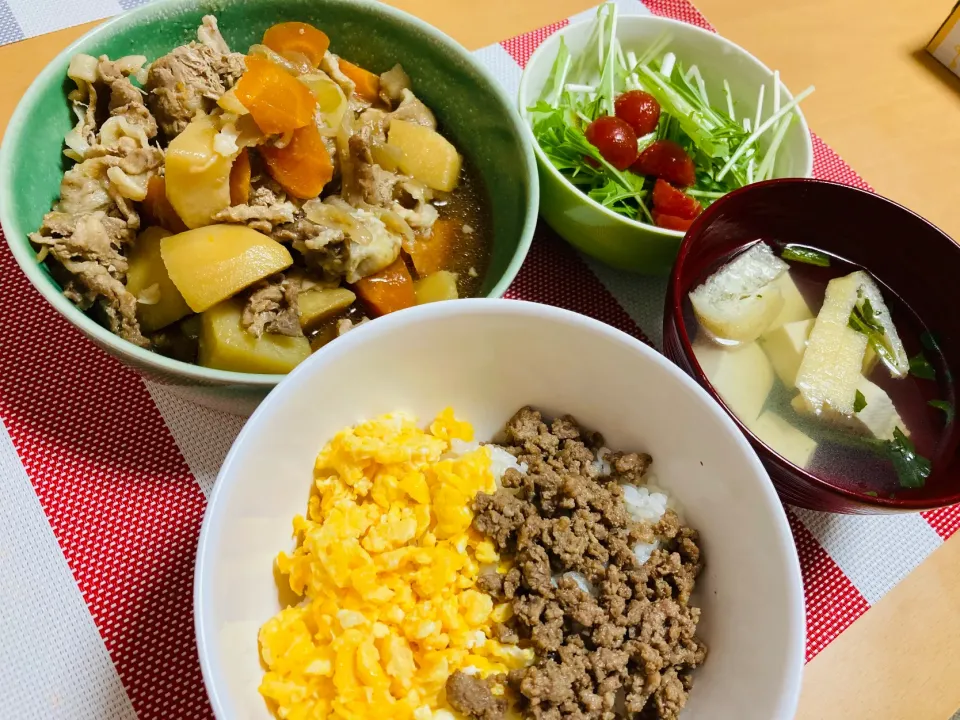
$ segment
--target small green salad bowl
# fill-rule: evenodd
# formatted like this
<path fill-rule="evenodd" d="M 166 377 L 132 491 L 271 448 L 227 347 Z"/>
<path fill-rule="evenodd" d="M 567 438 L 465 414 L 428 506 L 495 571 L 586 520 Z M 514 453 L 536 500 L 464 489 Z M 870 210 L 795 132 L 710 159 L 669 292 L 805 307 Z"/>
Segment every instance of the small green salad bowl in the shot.
<path fill-rule="evenodd" d="M 677 78 L 680 65 L 685 71 L 695 64 L 699 70 L 711 109 L 728 112 L 726 82 L 737 121 L 749 118 L 753 129 L 762 89 L 765 100 L 761 110 L 761 125 L 774 114 L 774 101 L 783 109 L 794 100 L 777 75 L 744 49 L 718 35 L 688 24 L 648 15 L 618 17 L 613 27 L 625 58 L 630 52 L 643 62 L 650 55 L 648 66 L 658 73 L 665 52 L 673 53 L 677 62 L 672 75 Z M 641 214 L 634 219 L 618 213 L 587 195 L 558 170 L 535 138 L 534 145 L 541 182 L 541 214 L 551 227 L 576 248 L 614 267 L 650 275 L 664 275 L 670 272 L 685 232 L 657 227 Z M 531 132 L 535 118 L 530 109 L 541 100 L 554 103 L 554 68 L 563 41 L 573 60 L 571 66 L 579 77 L 586 71 L 595 73 L 588 87 L 601 84 L 597 26 L 594 20 L 587 20 L 564 28 L 547 39 L 530 58 L 520 82 L 519 107 Z M 813 152 L 809 129 L 799 107 L 793 108 L 794 118 L 786 128 L 769 175 L 774 178 L 812 176 Z M 758 140 L 761 156 L 769 147 L 777 127 L 771 126 Z M 608 46 L 609 24 L 599 32 L 602 47 Z M 576 69 L 582 52 L 586 64 Z M 582 84 L 572 92 L 585 92 Z M 616 7 L 610 2 L 604 8 Z"/>
<path fill-rule="evenodd" d="M 60 180 L 69 162 L 63 157 L 64 137 L 76 122 L 66 97 L 72 86 L 65 75 L 71 57 L 77 53 L 118 57 L 137 54 L 152 60 L 195 38 L 203 15 L 214 14 L 230 47 L 244 53 L 271 25 L 289 20 L 314 24 L 330 37 L 332 51 L 379 74 L 400 62 L 411 78 L 414 92 L 435 112 L 442 130 L 479 173 L 488 194 L 493 222 L 492 256 L 480 294 L 487 297 L 501 297 L 515 277 L 529 249 L 536 223 L 539 189 L 532 144 L 512 101 L 483 66 L 460 44 L 422 20 L 373 0 L 158 0 L 107 21 L 65 49 L 39 75 L 17 106 L 0 149 L 0 220 L 9 245 L 21 268 L 42 296 L 87 337 L 126 364 L 181 391 L 200 403 L 248 413 L 284 376 L 215 370 L 174 360 L 123 341 L 67 300 L 28 240 L 59 195 Z"/>

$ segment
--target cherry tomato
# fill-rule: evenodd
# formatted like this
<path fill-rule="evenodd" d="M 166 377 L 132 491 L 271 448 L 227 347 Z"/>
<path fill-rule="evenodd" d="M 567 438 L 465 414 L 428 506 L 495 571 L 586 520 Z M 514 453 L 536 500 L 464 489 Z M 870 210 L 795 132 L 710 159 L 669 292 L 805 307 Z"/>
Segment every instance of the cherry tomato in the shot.
<path fill-rule="evenodd" d="M 653 192 L 653 208 L 663 214 L 686 219 L 693 219 L 701 213 L 703 208 L 697 200 L 674 187 L 662 179 L 658 179 L 655 184 Z"/>
<path fill-rule="evenodd" d="M 625 121 L 631 126 L 638 137 L 648 134 L 656 129 L 661 112 L 660 103 L 650 94 L 640 90 L 631 90 L 620 95 L 615 101 L 615 113 L 617 117 Z"/>
<path fill-rule="evenodd" d="M 593 121 L 587 128 L 585 134 L 588 141 L 598 149 L 605 160 L 619 170 L 626 170 L 637 158 L 637 137 L 630 125 L 616 117 L 610 116 L 602 116 Z"/>
<path fill-rule="evenodd" d="M 689 186 L 695 183 L 695 170 L 693 160 L 679 144 L 669 140 L 658 140 L 645 149 L 630 168 L 635 172 L 644 175 L 649 175 L 661 178 L 681 187 Z"/>
<path fill-rule="evenodd" d="M 655 208 L 652 212 L 654 223 L 657 227 L 674 230 L 685 231 L 689 229 L 695 219 L 691 218 L 681 218 L 676 216 L 660 213 Z"/>

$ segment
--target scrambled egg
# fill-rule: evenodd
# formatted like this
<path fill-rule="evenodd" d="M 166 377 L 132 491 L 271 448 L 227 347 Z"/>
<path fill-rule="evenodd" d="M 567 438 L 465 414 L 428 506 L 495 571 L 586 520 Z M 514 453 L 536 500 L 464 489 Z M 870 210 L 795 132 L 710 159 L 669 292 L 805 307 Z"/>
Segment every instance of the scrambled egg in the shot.
<path fill-rule="evenodd" d="M 493 640 L 492 626 L 509 618 L 509 609 L 474 587 L 482 565 L 504 566 L 491 542 L 473 530 L 470 503 L 477 492 L 496 490 L 489 451 L 482 447 L 455 457 L 450 453 L 452 440 L 472 441 L 473 429 L 447 409 L 424 432 L 408 414 L 389 414 L 339 432 L 319 454 L 315 467 L 316 492 L 310 499 L 307 518 L 296 516 L 293 525 L 299 543 L 293 555 L 279 554 L 278 569 L 289 577 L 290 586 L 305 601 L 278 613 L 259 630 L 261 657 L 268 669 L 259 689 L 274 706 L 281 719 L 361 718 L 426 720 L 457 717 L 445 702 L 444 685 L 455 669 L 486 676 L 531 664 L 533 651 Z"/>

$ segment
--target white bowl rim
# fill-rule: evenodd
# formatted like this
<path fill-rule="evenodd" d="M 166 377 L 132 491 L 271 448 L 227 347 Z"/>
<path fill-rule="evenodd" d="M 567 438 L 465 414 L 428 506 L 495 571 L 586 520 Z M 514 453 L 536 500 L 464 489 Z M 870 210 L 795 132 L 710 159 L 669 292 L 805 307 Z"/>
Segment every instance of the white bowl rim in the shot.
<path fill-rule="evenodd" d="M 521 77 L 517 98 L 518 108 L 531 139 L 534 151 L 541 167 L 546 167 L 550 173 L 571 189 L 581 195 L 586 203 L 611 218 L 631 226 L 654 232 L 665 238 L 684 238 L 685 231 L 666 229 L 621 215 L 604 206 L 578 189 L 547 158 L 533 134 L 528 111 L 524 101 L 531 74 L 530 69 L 546 55 L 548 41 L 591 23 L 593 19 L 586 19 L 561 28 L 540 44 L 528 60 Z M 772 75 L 774 71 L 750 52 L 722 35 L 682 21 L 648 14 L 619 14 L 618 22 L 639 22 L 659 24 L 669 27 L 682 27 L 684 31 L 692 31 L 717 40 L 744 55 Z M 801 107 L 797 105 L 794 109 L 799 119 L 805 142 L 806 162 L 802 178 L 812 178 L 814 154 L 812 136 Z M 781 80 L 781 86 L 792 99 L 793 95 Z"/>
<path fill-rule="evenodd" d="M 526 301 L 480 298 L 432 303 L 381 318 L 381 322 L 364 324 L 343 337 L 325 353 L 313 355 L 292 371 L 267 397 L 254 412 L 234 442 L 221 467 L 208 501 L 199 536 L 194 576 L 194 613 L 197 648 L 204 682 L 215 717 L 225 719 L 224 708 L 213 679 L 214 671 L 209 648 L 213 643 L 213 621 L 207 622 L 205 602 L 209 590 L 206 586 L 210 576 L 208 550 L 221 524 L 226 521 L 221 508 L 220 496 L 224 493 L 241 448 L 249 438 L 257 436 L 259 423 L 268 421 L 286 403 L 289 396 L 297 394 L 300 377 L 313 373 L 313 366 L 322 364 L 339 354 L 350 353 L 353 344 L 360 344 L 370 335 L 402 330 L 406 326 L 430 322 L 437 318 L 492 314 L 509 314 L 570 324 L 628 346 L 659 366 L 702 400 L 703 410 L 719 421 L 731 442 L 738 446 L 758 481 L 754 497 L 775 522 L 778 549 L 787 569 L 787 592 L 792 604 L 788 609 L 789 662 L 776 718 L 793 718 L 799 701 L 806 639 L 804 593 L 798 554 L 786 513 L 762 464 L 746 438 L 720 404 L 716 403 L 697 382 L 655 349 L 622 331 L 597 320 L 568 310 Z"/>
<path fill-rule="evenodd" d="M 14 218 L 11 175 L 13 168 L 9 139 L 13 133 L 22 133 L 29 99 L 39 86 L 65 74 L 70 58 L 82 47 L 104 35 L 111 35 L 149 19 L 160 21 L 173 11 L 206 10 L 214 13 L 217 9 L 205 0 L 155 0 L 149 3 L 127 10 L 86 32 L 55 56 L 34 79 L 17 104 L 0 144 L 0 216 L 8 247 L 32 286 L 71 324 L 118 356 L 152 372 L 170 375 L 199 384 L 219 386 L 232 385 L 254 388 L 275 387 L 285 374 L 246 373 L 214 369 L 169 358 L 136 345 L 114 334 L 78 308 L 61 293 L 52 291 L 29 244 L 22 243 L 19 222 Z M 530 207 L 539 207 L 539 179 L 531 143 L 523 121 L 513 109 L 514 104 L 502 85 L 471 51 L 438 28 L 411 14 L 376 0 L 333 0 L 342 4 L 349 4 L 385 15 L 396 22 L 408 24 L 447 51 L 458 54 L 471 69 L 484 78 L 494 96 L 498 97 L 514 127 L 523 149 L 521 158 L 530 178 Z M 498 283 L 490 291 L 488 297 L 500 298 L 515 278 L 530 249 L 538 214 L 527 212 L 517 249 Z"/>

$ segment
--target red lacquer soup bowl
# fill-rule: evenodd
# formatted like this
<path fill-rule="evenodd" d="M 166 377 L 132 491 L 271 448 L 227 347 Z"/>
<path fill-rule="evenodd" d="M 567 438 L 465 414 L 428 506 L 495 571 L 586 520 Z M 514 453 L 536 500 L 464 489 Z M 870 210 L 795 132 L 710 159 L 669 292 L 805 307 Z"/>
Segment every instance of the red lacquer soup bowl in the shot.
<path fill-rule="evenodd" d="M 728 412 L 754 446 L 784 502 L 812 509 L 848 513 L 891 513 L 932 509 L 960 503 L 960 428 L 943 407 L 956 408 L 954 376 L 960 369 L 960 247 L 949 236 L 910 210 L 878 195 L 838 184 L 806 179 L 783 179 L 754 184 L 726 195 L 704 211 L 684 237 L 668 288 L 664 319 L 664 353 L 698 381 Z M 931 427 L 936 423 L 937 433 L 927 443 L 932 469 L 922 488 L 874 487 L 868 482 L 853 483 L 823 463 L 799 467 L 765 443 L 740 420 L 710 382 L 693 351 L 698 328 L 686 296 L 741 248 L 761 239 L 776 249 L 788 244 L 800 244 L 843 259 L 870 272 L 880 286 L 898 328 L 908 315 L 912 331 L 900 333 L 910 357 L 923 351 L 924 338 L 935 337 L 939 352 L 937 382 L 917 383 L 920 394 L 910 412 Z M 862 477 L 870 478 L 872 459 L 864 457 Z"/>

